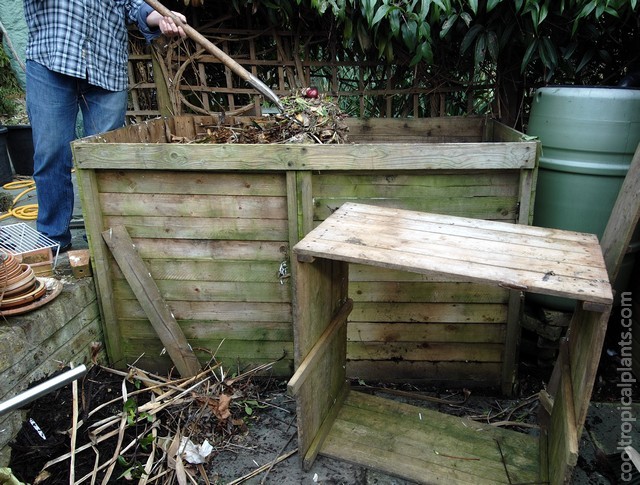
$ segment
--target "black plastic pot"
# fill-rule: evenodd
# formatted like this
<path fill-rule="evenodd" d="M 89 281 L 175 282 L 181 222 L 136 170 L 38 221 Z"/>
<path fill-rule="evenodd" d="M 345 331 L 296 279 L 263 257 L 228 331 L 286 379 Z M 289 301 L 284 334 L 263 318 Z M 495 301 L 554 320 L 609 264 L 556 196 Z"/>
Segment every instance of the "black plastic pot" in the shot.
<path fill-rule="evenodd" d="M 3 185 L 7 183 L 12 181 L 13 177 L 12 168 L 7 149 L 8 130 L 5 126 L 0 126 L 0 185 Z"/>
<path fill-rule="evenodd" d="M 16 174 L 27 176 L 32 176 L 34 169 L 33 160 L 34 152 L 31 125 L 7 125 L 8 131 L 7 146 L 10 159 Z"/>

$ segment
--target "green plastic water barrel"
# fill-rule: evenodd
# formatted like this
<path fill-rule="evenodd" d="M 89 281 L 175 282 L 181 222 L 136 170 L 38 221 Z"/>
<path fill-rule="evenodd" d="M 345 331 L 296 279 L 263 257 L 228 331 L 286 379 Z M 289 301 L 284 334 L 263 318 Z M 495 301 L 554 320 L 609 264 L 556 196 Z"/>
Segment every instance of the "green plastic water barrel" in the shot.
<path fill-rule="evenodd" d="M 631 88 L 568 86 L 538 88 L 533 98 L 527 130 L 527 134 L 538 137 L 542 146 L 534 211 L 533 225 L 592 233 L 601 238 L 634 153 L 640 141 L 640 90 Z M 572 311 L 575 301 L 566 299 L 531 295 L 529 299 L 551 309 L 566 311 Z M 633 265 L 633 256 L 626 258 L 617 284 L 626 284 L 623 280 Z"/>

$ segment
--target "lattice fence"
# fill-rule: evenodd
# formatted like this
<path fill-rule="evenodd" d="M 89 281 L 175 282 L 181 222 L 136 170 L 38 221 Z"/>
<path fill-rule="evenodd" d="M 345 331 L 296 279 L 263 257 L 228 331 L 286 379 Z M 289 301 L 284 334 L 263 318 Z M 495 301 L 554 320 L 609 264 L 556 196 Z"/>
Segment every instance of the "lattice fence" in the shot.
<path fill-rule="evenodd" d="M 358 55 L 347 56 L 344 49 L 335 42 L 327 32 L 307 33 L 303 38 L 289 32 L 209 28 L 205 26 L 197 29 L 206 37 L 267 85 L 280 97 L 291 95 L 302 87 L 315 86 L 323 93 L 336 97 L 342 110 L 350 116 L 367 117 L 430 117 L 447 115 L 484 114 L 491 112 L 496 90 L 495 76 L 490 73 L 452 73 L 422 64 L 412 67 L 402 63 L 387 65 L 360 59 Z M 168 43 L 163 39 L 149 48 L 141 39 L 132 34 L 129 69 L 131 92 L 129 120 L 134 122 L 161 115 L 226 113 L 231 114 L 265 112 L 270 107 L 254 89 L 233 73 L 217 59 L 188 39 Z"/>

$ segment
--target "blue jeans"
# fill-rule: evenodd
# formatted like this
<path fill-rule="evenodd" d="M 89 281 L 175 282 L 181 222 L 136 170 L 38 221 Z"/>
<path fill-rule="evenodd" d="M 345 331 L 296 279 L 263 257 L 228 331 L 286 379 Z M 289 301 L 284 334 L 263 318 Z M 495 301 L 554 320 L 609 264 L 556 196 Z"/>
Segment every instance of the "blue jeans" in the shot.
<path fill-rule="evenodd" d="M 56 73 L 33 61 L 27 61 L 26 78 L 26 93 L 27 109 L 32 129 L 34 148 L 34 175 L 38 204 L 37 230 L 65 247 L 71 242 L 70 222 L 73 214 L 74 198 L 72 175 L 72 160 L 71 143 L 76 137 L 76 122 L 79 110 L 82 111 L 84 132 L 85 136 L 97 134 L 124 126 L 127 103 L 127 91 L 113 92 L 91 85 L 85 80 Z"/>

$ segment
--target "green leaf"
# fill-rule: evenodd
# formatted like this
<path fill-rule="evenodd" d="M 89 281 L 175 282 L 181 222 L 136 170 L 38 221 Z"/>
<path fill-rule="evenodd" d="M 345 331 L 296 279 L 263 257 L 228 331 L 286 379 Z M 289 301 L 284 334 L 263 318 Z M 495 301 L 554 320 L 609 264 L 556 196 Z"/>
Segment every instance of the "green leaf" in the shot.
<path fill-rule="evenodd" d="M 440 38 L 444 38 L 455 23 L 459 17 L 458 14 L 454 14 L 446 19 L 442 26 L 442 28 L 440 32 Z"/>
<path fill-rule="evenodd" d="M 400 9 L 395 8 L 391 12 L 389 19 L 392 35 L 396 38 L 400 32 L 401 18 L 401 14 Z"/>
<path fill-rule="evenodd" d="M 589 50 L 583 56 L 580 62 L 576 68 L 576 72 L 580 72 L 591 60 L 592 59 L 594 54 L 593 51 Z"/>
<path fill-rule="evenodd" d="M 463 39 L 461 45 L 460 49 L 462 53 L 466 52 L 469 48 L 474 42 L 478 34 L 482 31 L 484 27 L 480 24 L 476 24 L 468 30 Z"/>
<path fill-rule="evenodd" d="M 472 21 L 472 17 L 467 12 L 464 12 L 460 13 L 460 16 L 468 27 L 470 26 Z"/>
<path fill-rule="evenodd" d="M 377 11 L 371 23 L 371 26 L 374 27 L 384 18 L 385 18 L 387 14 L 391 8 L 389 5 L 382 5 Z"/>
<path fill-rule="evenodd" d="M 417 29 L 418 25 L 415 20 L 410 20 L 403 24 L 401 28 L 402 38 L 404 42 L 408 49 L 413 50 L 415 49 L 417 41 Z"/>
<path fill-rule="evenodd" d="M 488 13 L 489 12 L 495 8 L 496 6 L 500 4 L 502 0 L 488 0 L 486 9 Z"/>
<path fill-rule="evenodd" d="M 468 0 L 468 2 L 469 6 L 474 14 L 477 15 L 478 9 L 478 0 Z"/>
<path fill-rule="evenodd" d="M 364 22 L 358 20 L 357 25 L 357 36 L 359 44 L 362 50 L 365 51 L 369 49 L 371 45 L 371 40 L 369 36 L 368 30 Z"/>
<path fill-rule="evenodd" d="M 432 49 L 431 44 L 427 42 L 423 42 L 421 45 L 420 49 L 421 53 L 423 59 L 430 64 L 434 63 L 433 62 L 433 53 Z"/>
<path fill-rule="evenodd" d="M 499 48 L 497 34 L 493 31 L 488 31 L 486 34 L 486 41 L 487 49 L 492 60 L 497 62 L 499 54 Z"/>
<path fill-rule="evenodd" d="M 475 46 L 474 57 L 474 61 L 476 66 L 480 65 L 485 60 L 486 48 L 486 34 L 482 34 L 477 38 Z"/>
<path fill-rule="evenodd" d="M 557 65 L 557 55 L 555 47 L 552 43 L 549 37 L 544 37 L 541 42 L 539 46 L 539 52 L 540 58 L 546 68 L 550 70 L 554 70 Z"/>
<path fill-rule="evenodd" d="M 528 46 L 523 57 L 523 59 L 521 65 L 521 73 L 524 73 L 527 66 L 532 59 L 533 55 L 536 50 L 538 46 L 538 39 L 534 39 L 532 43 Z"/>

